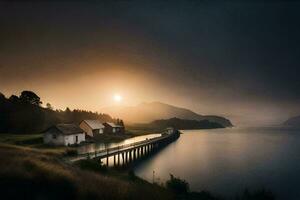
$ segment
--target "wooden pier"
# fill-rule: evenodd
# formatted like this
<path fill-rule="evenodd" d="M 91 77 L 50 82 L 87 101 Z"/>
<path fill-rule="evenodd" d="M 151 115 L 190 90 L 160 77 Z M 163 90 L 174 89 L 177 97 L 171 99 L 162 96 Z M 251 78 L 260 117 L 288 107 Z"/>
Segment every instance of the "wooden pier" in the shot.
<path fill-rule="evenodd" d="M 148 156 L 148 155 L 157 151 L 163 147 L 174 141 L 179 138 L 180 132 L 176 130 L 172 131 L 174 132 L 168 133 L 163 133 L 162 136 L 142 141 L 124 145 L 122 145 L 98 151 L 80 154 L 75 157 L 70 158 L 69 161 L 74 162 L 79 160 L 88 159 L 97 159 L 107 166 L 124 166 L 129 164 L 138 159 Z"/>

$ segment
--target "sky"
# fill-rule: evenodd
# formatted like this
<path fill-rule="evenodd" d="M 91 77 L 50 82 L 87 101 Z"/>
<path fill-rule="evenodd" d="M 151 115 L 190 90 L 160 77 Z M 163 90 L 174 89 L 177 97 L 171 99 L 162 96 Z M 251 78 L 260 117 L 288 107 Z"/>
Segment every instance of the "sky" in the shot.
<path fill-rule="evenodd" d="M 116 94 L 122 95 L 122 105 L 134 105 L 144 102 L 159 101 L 190 109 L 201 114 L 212 114 L 226 116 L 238 125 L 277 124 L 292 116 L 300 114 L 300 66 L 300 4 L 296 1 L 145 1 L 89 1 L 0 2 L 0 91 L 8 97 L 12 94 L 18 94 L 23 90 L 31 90 L 37 93 L 44 103 L 50 102 L 55 108 L 62 109 L 66 107 L 100 111 L 104 107 L 115 105 L 112 97 Z"/>

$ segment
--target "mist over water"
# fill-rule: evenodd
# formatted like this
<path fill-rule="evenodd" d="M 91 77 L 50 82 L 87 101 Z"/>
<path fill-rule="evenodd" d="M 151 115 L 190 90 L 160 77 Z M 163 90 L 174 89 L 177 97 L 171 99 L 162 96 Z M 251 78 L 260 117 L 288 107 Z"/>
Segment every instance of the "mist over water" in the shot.
<path fill-rule="evenodd" d="M 229 129 L 203 130 L 183 131 L 179 139 L 171 144 L 148 160 L 135 168 L 135 173 L 139 176 L 153 182 L 153 169 L 155 173 L 154 181 L 158 182 L 165 182 L 171 173 L 188 181 L 192 191 L 208 190 L 223 196 L 232 196 L 246 188 L 253 189 L 259 189 L 264 188 L 269 189 L 280 199 L 300 199 L 300 130 L 292 130 L 276 128 L 233 128 Z"/>

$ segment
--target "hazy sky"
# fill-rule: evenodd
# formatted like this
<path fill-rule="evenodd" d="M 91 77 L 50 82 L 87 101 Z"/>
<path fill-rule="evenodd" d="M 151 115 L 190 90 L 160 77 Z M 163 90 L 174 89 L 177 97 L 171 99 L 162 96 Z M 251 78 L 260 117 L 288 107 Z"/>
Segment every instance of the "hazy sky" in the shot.
<path fill-rule="evenodd" d="M 99 111 L 103 107 L 113 105 L 112 97 L 116 92 L 123 96 L 123 105 L 132 105 L 145 101 L 159 101 L 189 108 L 202 114 L 218 114 L 226 116 L 233 120 L 236 124 L 275 123 L 300 113 L 300 3 L 293 1 L 286 3 L 279 1 L 272 3 L 268 1 L 243 1 L 245 3 L 213 1 L 176 1 L 152 2 L 126 1 L 97 3 L 96 1 L 82 2 L 63 1 L 50 3 L 44 2 L 28 2 L 0 3 L 0 91 L 6 95 L 18 94 L 23 90 L 33 90 L 41 97 L 43 102 L 49 102 L 56 108 L 79 108 Z"/>

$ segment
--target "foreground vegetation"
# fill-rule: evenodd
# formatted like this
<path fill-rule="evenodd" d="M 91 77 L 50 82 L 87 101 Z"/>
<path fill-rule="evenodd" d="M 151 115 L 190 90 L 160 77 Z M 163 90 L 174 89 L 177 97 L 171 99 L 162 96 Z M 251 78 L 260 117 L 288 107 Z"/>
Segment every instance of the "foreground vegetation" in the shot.
<path fill-rule="evenodd" d="M 0 183 L 1 197 L 4 199 L 150 199 L 173 199 L 172 193 L 158 186 L 150 184 L 139 179 L 124 179 L 116 177 L 111 174 L 103 174 L 90 170 L 81 170 L 79 167 L 64 163 L 61 158 L 63 154 L 45 151 L 43 152 L 30 148 L 2 144 L 0 147 L 0 154 L 1 158 L 0 167 L 0 175 L 1 179 Z"/>
<path fill-rule="evenodd" d="M 6 133 L 8 134 L 1 134 L 0 139 L 0 143 L 12 144 L 15 145 L 32 146 L 41 145 L 43 142 L 43 138 L 42 134 L 12 134 Z"/>

